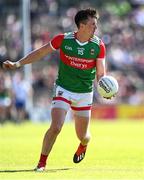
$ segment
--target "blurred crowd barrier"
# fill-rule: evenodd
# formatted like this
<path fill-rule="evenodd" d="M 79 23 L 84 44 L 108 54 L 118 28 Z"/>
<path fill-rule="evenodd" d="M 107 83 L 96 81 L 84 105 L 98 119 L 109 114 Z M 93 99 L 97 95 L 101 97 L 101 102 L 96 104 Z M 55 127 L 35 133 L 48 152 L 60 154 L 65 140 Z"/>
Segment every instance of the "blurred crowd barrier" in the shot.
<path fill-rule="evenodd" d="M 135 106 L 129 105 L 120 104 L 122 105 L 108 105 L 110 106 L 104 105 L 94 105 L 92 109 L 92 120 L 104 119 L 107 120 L 114 120 L 118 119 L 125 120 L 131 119 L 132 120 L 144 120 L 144 104 L 143 106 L 139 105 Z"/>
<path fill-rule="evenodd" d="M 88 1 L 70 2 L 66 0 L 65 2 L 53 0 L 30 0 L 31 10 L 31 39 L 32 45 L 30 51 L 35 49 L 50 41 L 51 38 L 58 33 L 71 31 L 75 30 L 73 19 L 76 12 L 79 8 L 92 6 L 98 9 L 100 18 L 98 24 L 98 29 L 96 33 L 104 42 L 107 50 L 106 59 L 108 74 L 115 76 L 120 85 L 119 92 L 115 98 L 110 101 L 101 98 L 94 90 L 94 104 L 97 110 L 94 110 L 93 116 L 98 117 L 108 113 L 111 117 L 130 117 L 143 118 L 144 114 L 140 114 L 137 109 L 141 110 L 144 104 L 144 50 L 144 1 L 142 0 L 137 1 L 135 0 L 124 1 L 96 2 L 92 0 Z M 0 70 L 0 122 L 4 122 L 7 118 L 16 122 L 21 122 L 25 119 L 31 119 L 44 121 L 50 119 L 50 106 L 53 94 L 54 84 L 57 74 L 59 59 L 58 51 L 46 57 L 40 61 L 32 65 L 32 73 L 28 82 L 25 78 L 24 70 L 22 67 L 17 71 L 8 71 Z M 21 1 L 16 1 L 0 0 L 0 13 L 1 17 L 0 26 L 0 61 L 2 62 L 8 59 L 15 61 L 19 60 L 23 55 L 22 25 L 21 8 Z M 30 99 L 33 99 L 33 109 L 26 109 L 26 104 Z M 126 107 L 122 105 L 126 103 Z M 127 114 L 130 112 L 131 116 Z"/>

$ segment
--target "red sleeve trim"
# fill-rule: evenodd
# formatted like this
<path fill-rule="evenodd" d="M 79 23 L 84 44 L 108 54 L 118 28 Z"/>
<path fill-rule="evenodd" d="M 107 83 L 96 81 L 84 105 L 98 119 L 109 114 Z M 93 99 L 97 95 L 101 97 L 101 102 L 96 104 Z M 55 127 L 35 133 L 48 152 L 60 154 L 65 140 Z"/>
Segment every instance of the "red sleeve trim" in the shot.
<path fill-rule="evenodd" d="M 61 45 L 64 38 L 64 34 L 60 34 L 56 36 L 51 40 L 51 42 L 50 43 L 52 47 L 52 48 L 56 50 L 60 48 Z"/>
<path fill-rule="evenodd" d="M 104 59 L 106 55 L 106 50 L 105 45 L 101 39 L 100 48 L 100 52 L 97 58 L 102 59 Z"/>

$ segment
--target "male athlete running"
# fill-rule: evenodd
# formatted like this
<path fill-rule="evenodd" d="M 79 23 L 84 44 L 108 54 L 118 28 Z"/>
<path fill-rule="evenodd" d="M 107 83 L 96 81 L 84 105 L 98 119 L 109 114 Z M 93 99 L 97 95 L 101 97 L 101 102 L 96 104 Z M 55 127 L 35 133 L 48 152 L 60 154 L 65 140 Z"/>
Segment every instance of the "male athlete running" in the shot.
<path fill-rule="evenodd" d="M 88 9 L 79 10 L 75 16 L 75 23 L 77 27 L 77 31 L 63 34 L 56 35 L 51 41 L 38 49 L 33 51 L 18 61 L 14 62 L 8 60 L 3 63 L 3 67 L 6 69 L 14 69 L 22 66 L 26 64 L 32 63 L 40 59 L 56 50 L 60 49 L 60 56 L 58 76 L 56 82 L 56 91 L 54 97 L 53 97 L 51 114 L 52 118 L 51 124 L 44 137 L 42 147 L 40 158 L 36 170 L 38 171 L 42 171 L 45 169 L 48 156 L 50 153 L 58 135 L 60 132 L 64 123 L 67 112 L 70 108 L 74 111 L 75 127 L 76 133 L 80 143 L 74 155 L 73 160 L 74 163 L 78 163 L 84 159 L 88 143 L 90 140 L 89 124 L 90 122 L 91 110 L 93 95 L 93 86 L 95 78 L 98 80 L 106 74 L 105 65 L 105 46 L 101 39 L 100 39 L 94 34 L 97 27 L 97 13 L 95 9 L 88 8 Z"/>

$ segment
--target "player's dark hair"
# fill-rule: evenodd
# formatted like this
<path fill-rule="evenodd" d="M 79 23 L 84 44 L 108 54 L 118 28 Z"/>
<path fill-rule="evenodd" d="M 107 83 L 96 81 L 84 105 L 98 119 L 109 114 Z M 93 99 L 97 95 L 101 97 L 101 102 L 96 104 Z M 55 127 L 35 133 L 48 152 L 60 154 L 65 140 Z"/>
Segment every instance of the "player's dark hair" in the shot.
<path fill-rule="evenodd" d="M 87 8 L 89 9 L 85 9 L 78 11 L 76 15 L 75 16 L 75 23 L 79 29 L 80 26 L 80 23 L 86 24 L 89 17 L 98 19 L 98 15 L 96 10 L 92 8 Z"/>

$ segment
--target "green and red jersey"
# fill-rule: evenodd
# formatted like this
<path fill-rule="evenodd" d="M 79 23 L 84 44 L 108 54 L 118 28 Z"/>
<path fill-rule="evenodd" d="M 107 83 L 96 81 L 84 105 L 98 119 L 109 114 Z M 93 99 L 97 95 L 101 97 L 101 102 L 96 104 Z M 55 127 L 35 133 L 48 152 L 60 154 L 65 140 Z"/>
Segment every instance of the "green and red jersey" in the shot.
<path fill-rule="evenodd" d="M 79 93 L 84 93 L 91 92 L 93 89 L 93 82 L 95 78 L 96 72 L 96 62 L 98 59 L 101 60 L 105 59 L 105 46 L 103 42 L 98 37 L 94 35 L 90 40 L 84 43 L 79 42 L 76 37 L 76 32 L 71 32 L 64 34 L 60 34 L 56 36 L 52 39 L 50 43 L 52 48 L 55 50 L 60 49 L 60 57 L 59 68 L 58 77 L 56 81 L 56 84 L 60 86 L 69 91 Z"/>

